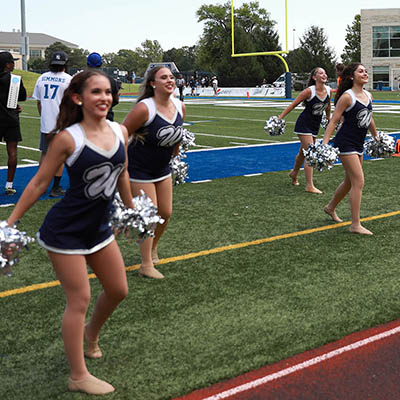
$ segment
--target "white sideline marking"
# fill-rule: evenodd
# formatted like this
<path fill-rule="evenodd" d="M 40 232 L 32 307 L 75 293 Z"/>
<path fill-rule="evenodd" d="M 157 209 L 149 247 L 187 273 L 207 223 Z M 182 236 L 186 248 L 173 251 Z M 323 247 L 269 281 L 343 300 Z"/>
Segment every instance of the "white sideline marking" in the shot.
<path fill-rule="evenodd" d="M 20 161 L 22 161 L 27 162 L 31 164 L 39 165 L 39 163 L 37 161 L 29 159 L 25 159 L 25 158 Z"/>
<path fill-rule="evenodd" d="M 297 371 L 305 369 L 335 357 L 339 355 L 362 347 L 369 344 L 396 334 L 400 332 L 400 326 L 381 333 L 329 352 L 292 366 L 247 383 L 206 398 L 201 399 L 204 400 L 217 400 L 226 398 L 236 394 L 256 387 L 291 374 Z"/>
<path fill-rule="evenodd" d="M 213 181 L 209 179 L 205 180 L 193 181 L 189 182 L 192 183 L 196 184 L 199 183 L 205 183 Z"/>
<path fill-rule="evenodd" d="M 246 177 L 251 177 L 256 176 L 263 175 L 263 173 L 254 173 L 252 174 L 248 174 L 242 175 Z"/>

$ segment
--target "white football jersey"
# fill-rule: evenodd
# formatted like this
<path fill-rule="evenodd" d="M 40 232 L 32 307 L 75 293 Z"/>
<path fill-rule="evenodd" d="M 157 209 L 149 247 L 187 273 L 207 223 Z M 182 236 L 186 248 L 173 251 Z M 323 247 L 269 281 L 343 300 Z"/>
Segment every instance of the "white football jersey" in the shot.
<path fill-rule="evenodd" d="M 41 133 L 50 133 L 56 126 L 56 122 L 59 112 L 59 108 L 65 89 L 68 87 L 72 77 L 64 72 L 53 72 L 49 71 L 41 75 L 37 81 L 33 93 L 33 98 L 40 101 L 41 105 Z"/>

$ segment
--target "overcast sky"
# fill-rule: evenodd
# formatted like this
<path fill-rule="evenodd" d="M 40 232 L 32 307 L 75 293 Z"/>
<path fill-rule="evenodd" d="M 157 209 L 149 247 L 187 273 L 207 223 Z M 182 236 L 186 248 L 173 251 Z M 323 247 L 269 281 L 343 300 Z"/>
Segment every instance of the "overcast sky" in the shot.
<path fill-rule="evenodd" d="M 194 45 L 202 34 L 203 24 L 197 22 L 196 12 L 202 4 L 223 4 L 230 0 L 221 1 L 203 0 L 73 0 L 64 1 L 43 0 L 25 0 L 26 18 L 26 28 L 28 32 L 45 33 L 76 44 L 81 48 L 101 53 L 114 52 L 124 48 L 135 49 L 146 39 L 157 40 L 164 50 Z M 299 39 L 310 25 L 323 27 L 328 37 L 328 44 L 335 49 L 337 56 L 341 55 L 345 42 L 346 25 L 351 25 L 355 16 L 361 9 L 388 8 L 400 8 L 400 0 L 342 0 L 328 1 L 306 0 L 288 0 L 288 41 L 289 49 L 293 49 L 293 42 L 299 44 Z M 21 29 L 21 15 L 20 0 L 7 2 L 7 7 L 2 7 L 0 27 L 1 32 Z M 265 8 L 276 22 L 283 48 L 287 45 L 284 20 L 284 10 L 285 0 L 259 0 L 260 7 Z M 234 0 L 235 8 L 251 0 Z"/>

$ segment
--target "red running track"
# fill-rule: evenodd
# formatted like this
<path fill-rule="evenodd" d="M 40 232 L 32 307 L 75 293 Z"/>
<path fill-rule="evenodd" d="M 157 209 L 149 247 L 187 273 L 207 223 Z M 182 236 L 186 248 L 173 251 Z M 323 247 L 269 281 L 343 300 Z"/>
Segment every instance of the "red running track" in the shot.
<path fill-rule="evenodd" d="M 400 319 L 387 324 L 352 334 L 338 341 L 262 368 L 220 383 L 208 388 L 198 390 L 174 400 L 219 400 L 223 399 L 238 400 L 391 400 L 400 399 Z"/>

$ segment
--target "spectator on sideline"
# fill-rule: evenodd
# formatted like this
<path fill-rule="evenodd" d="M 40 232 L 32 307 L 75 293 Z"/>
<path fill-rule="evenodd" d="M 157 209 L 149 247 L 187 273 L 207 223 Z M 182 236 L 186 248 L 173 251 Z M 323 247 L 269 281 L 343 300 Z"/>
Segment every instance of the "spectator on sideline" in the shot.
<path fill-rule="evenodd" d="M 184 102 L 184 97 L 183 92 L 185 85 L 185 80 L 182 75 L 183 74 L 179 74 L 178 77 L 178 79 L 176 79 L 176 85 L 179 91 L 179 97 L 180 101 Z"/>
<path fill-rule="evenodd" d="M 185 105 L 175 97 L 170 95 L 174 93 L 175 85 L 174 77 L 170 69 L 163 67 L 156 67 L 147 72 L 144 82 L 141 87 L 141 93 L 135 105 L 123 122 L 127 128 L 130 135 L 138 135 L 142 139 L 135 139 L 130 142 L 128 149 L 128 168 L 130 177 L 132 194 L 136 197 L 142 189 L 158 208 L 159 213 L 166 222 L 157 225 L 154 238 L 149 238 L 140 243 L 141 261 L 141 266 L 139 270 L 139 274 L 150 278 L 161 279 L 165 277 L 153 266 L 160 262 L 157 247 L 159 240 L 166 228 L 172 213 L 172 183 L 171 172 L 169 163 L 172 155 L 177 155 L 179 150 L 179 144 L 182 139 L 182 128 L 185 115 Z"/>
<path fill-rule="evenodd" d="M 40 149 L 42 152 L 40 161 L 40 165 L 47 152 L 49 144 L 57 133 L 55 130 L 57 118 L 59 113 L 59 108 L 64 92 L 69 85 L 72 77 L 65 72 L 68 59 L 67 54 L 63 51 L 57 51 L 52 54 L 49 67 L 50 71 L 43 74 L 38 78 L 33 93 L 33 98 L 37 100 L 37 106 L 40 117 L 41 115 L 40 130 L 41 134 L 40 141 Z M 64 165 L 55 173 L 53 186 L 50 192 L 50 197 L 55 197 L 62 196 L 65 192 L 60 185 L 60 181 L 63 173 Z"/>
<path fill-rule="evenodd" d="M 307 149 L 310 144 L 315 143 L 319 130 L 322 117 L 325 112 L 328 120 L 330 119 L 331 99 L 330 87 L 326 86 L 327 78 L 327 74 L 323 68 L 317 67 L 311 71 L 307 85 L 307 88 L 302 91 L 297 97 L 279 116 L 281 120 L 302 102 L 305 108 L 297 119 L 294 130 L 294 133 L 299 137 L 301 144 L 298 153 L 296 157 L 294 166 L 289 175 L 293 185 L 298 186 L 298 174 L 304 161 L 303 149 Z M 321 194 L 322 192 L 314 186 L 313 179 L 313 168 L 305 163 L 304 168 L 306 183 L 305 188 L 306 192 Z"/>
<path fill-rule="evenodd" d="M 216 76 L 215 76 L 213 77 L 212 78 L 212 82 L 211 80 L 213 91 L 214 91 L 214 95 L 217 95 L 218 87 L 218 81 Z"/>
<path fill-rule="evenodd" d="M 23 217 L 45 191 L 58 168 L 65 163 L 70 179 L 70 185 L 64 197 L 50 209 L 38 233 L 38 243 L 45 248 L 66 296 L 66 305 L 62 321 L 62 335 L 70 372 L 68 390 L 100 395 L 115 391 L 113 386 L 91 375 L 87 368 L 84 356 L 94 359 L 103 357 L 98 342 L 100 331 L 118 305 L 129 294 L 124 262 L 120 250 L 109 225 L 110 214 L 116 186 L 126 207 L 133 207 L 128 175 L 126 169 L 127 162 L 126 152 L 128 140 L 126 128 L 105 119 L 112 102 L 111 88 L 108 77 L 100 70 L 86 70 L 74 76 L 62 99 L 56 129 L 60 131 L 53 140 L 37 172 L 25 189 L 8 220 L 10 226 Z M 85 319 L 91 296 L 87 263 L 97 276 L 103 288 L 95 304 L 91 317 L 85 326 Z"/>
<path fill-rule="evenodd" d="M 107 115 L 107 119 L 114 122 L 114 113 L 112 109 L 115 106 L 119 103 L 119 93 L 121 86 L 115 79 L 107 75 L 110 81 L 112 93 L 113 101 L 112 105 Z M 87 60 L 87 66 L 90 68 L 99 69 L 102 65 L 102 58 L 100 54 L 96 52 L 93 52 L 88 55 Z"/>
<path fill-rule="evenodd" d="M 377 135 L 376 126 L 372 114 L 372 95 L 364 89 L 364 85 L 368 83 L 368 73 L 365 67 L 360 63 L 353 63 L 343 70 L 341 82 L 334 101 L 335 105 L 334 113 L 328 125 L 322 143 L 327 144 L 336 125 L 343 116 L 343 122 L 334 139 L 334 146 L 339 148 L 339 156 L 345 171 L 345 177 L 343 182 L 339 184 L 331 201 L 324 207 L 324 211 L 336 222 L 343 222 L 336 214 L 336 207 L 349 192 L 352 221 L 349 231 L 353 233 L 372 235 L 372 232 L 362 226 L 360 220 L 360 212 L 362 193 L 364 184 L 363 161 L 363 146 L 368 129 L 375 139 Z"/>
<path fill-rule="evenodd" d="M 19 114 L 23 109 L 17 104 L 15 108 L 8 106 L 8 100 L 12 98 L 12 93 L 10 93 L 11 73 L 14 70 L 15 60 L 10 52 L 0 52 L 0 140 L 4 140 L 6 144 L 8 159 L 7 181 L 5 187 L 5 195 L 13 195 L 17 192 L 13 187 L 13 183 L 17 165 L 17 143 L 22 140 L 20 128 Z M 13 80 L 16 90 L 18 90 L 17 101 L 25 101 L 27 97 L 26 90 L 20 77 L 13 75 Z"/>

